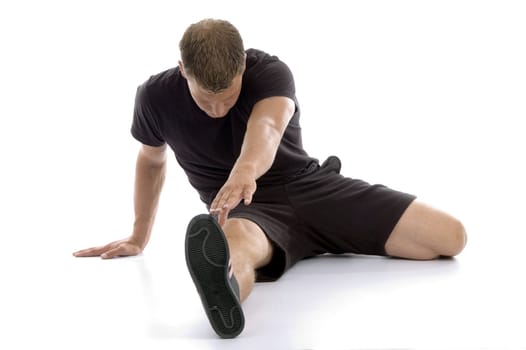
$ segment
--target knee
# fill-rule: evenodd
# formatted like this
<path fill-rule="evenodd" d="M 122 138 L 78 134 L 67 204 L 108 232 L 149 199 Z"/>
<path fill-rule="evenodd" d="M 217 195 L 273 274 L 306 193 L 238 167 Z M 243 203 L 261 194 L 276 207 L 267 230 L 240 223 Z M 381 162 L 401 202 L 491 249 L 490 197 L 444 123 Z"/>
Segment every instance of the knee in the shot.
<path fill-rule="evenodd" d="M 233 262 L 238 263 L 249 263 L 257 267 L 266 262 L 272 254 L 272 247 L 264 232 L 254 223 L 245 219 L 234 219 L 236 218 L 227 220 L 227 221 L 223 228 L 228 242 Z"/>
<path fill-rule="evenodd" d="M 443 251 L 440 252 L 440 255 L 445 256 L 455 256 L 461 253 L 466 245 L 467 241 L 467 234 L 464 225 L 458 219 L 454 219 L 451 224 L 449 229 L 447 230 L 447 234 L 444 238 L 444 242 Z"/>
<path fill-rule="evenodd" d="M 227 238 L 232 239 L 238 239 L 238 237 L 242 236 L 246 230 L 246 226 L 243 221 L 235 219 L 228 219 L 223 227 L 224 232 Z"/>
<path fill-rule="evenodd" d="M 238 220 L 227 220 L 226 224 L 223 227 L 226 239 L 227 239 L 231 253 L 235 253 L 239 251 L 243 252 L 248 244 L 247 243 L 250 237 L 248 235 L 246 225 L 242 221 Z"/>
<path fill-rule="evenodd" d="M 224 232 L 228 242 L 231 247 L 239 247 L 239 246 L 244 248 L 252 246 L 257 243 L 256 236 L 252 234 L 250 225 L 245 220 L 233 219 L 229 219 L 223 227 Z"/>

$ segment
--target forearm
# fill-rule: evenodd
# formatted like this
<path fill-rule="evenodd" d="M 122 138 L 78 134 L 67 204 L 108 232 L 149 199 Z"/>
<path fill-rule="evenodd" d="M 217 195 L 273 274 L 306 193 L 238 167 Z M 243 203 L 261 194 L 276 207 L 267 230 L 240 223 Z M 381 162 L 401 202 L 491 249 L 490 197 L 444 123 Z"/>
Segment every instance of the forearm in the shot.
<path fill-rule="evenodd" d="M 232 173 L 242 172 L 251 174 L 254 180 L 256 180 L 268 171 L 274 162 L 275 156 L 281 140 L 282 135 L 281 132 L 269 124 L 260 123 L 259 125 L 252 125 L 247 129 L 245 138 L 240 155 L 237 160 L 232 170 Z"/>
<path fill-rule="evenodd" d="M 295 110 L 295 103 L 291 99 L 283 97 L 270 97 L 257 103 L 254 107 L 248 123 L 240 155 L 237 160 L 232 170 L 233 175 L 240 172 L 247 174 L 251 174 L 255 181 L 269 170 L 274 162 L 275 157 L 280 143 L 286 128 Z"/>
<path fill-rule="evenodd" d="M 161 192 L 164 182 L 166 171 L 166 161 L 158 166 L 152 166 L 150 162 L 139 154 L 137 161 L 136 168 L 134 199 L 134 204 L 135 218 L 132 236 L 131 238 L 140 246 L 144 248 L 147 244 L 149 240 L 154 222 Z"/>
<path fill-rule="evenodd" d="M 225 224 L 229 211 L 235 207 L 243 200 L 245 205 L 250 205 L 253 196 L 257 188 L 256 180 L 266 173 L 271 167 L 273 163 L 286 128 L 293 115 L 295 107 L 294 101 L 285 97 L 270 97 L 259 102 L 254 106 L 248 122 L 240 154 L 231 171 L 229 177 L 215 197 L 210 206 L 210 212 L 218 215 L 218 220 L 221 225 Z"/>

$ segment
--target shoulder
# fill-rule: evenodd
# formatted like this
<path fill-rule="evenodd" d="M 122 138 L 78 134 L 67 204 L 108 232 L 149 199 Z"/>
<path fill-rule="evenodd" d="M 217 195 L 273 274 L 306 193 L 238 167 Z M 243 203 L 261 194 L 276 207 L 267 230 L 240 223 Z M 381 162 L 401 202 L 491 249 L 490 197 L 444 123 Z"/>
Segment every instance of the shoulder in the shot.
<path fill-rule="evenodd" d="M 271 55 L 263 51 L 255 49 L 247 49 L 246 69 L 243 78 L 243 89 L 246 94 L 253 97 L 257 100 L 267 97 L 274 96 L 285 96 L 293 99 L 295 95 L 295 87 L 293 75 L 287 64 L 274 55 Z"/>
<path fill-rule="evenodd" d="M 251 48 L 251 49 L 246 50 L 247 57 L 246 62 L 246 71 L 249 73 L 258 73 L 264 71 L 276 72 L 283 71 L 290 71 L 286 63 L 281 60 L 278 56 L 267 53 L 261 50 Z"/>
<path fill-rule="evenodd" d="M 175 67 L 151 76 L 148 79 L 138 86 L 137 95 L 143 99 L 158 99 L 168 95 L 170 91 L 172 91 L 179 85 L 182 78 L 178 67 Z"/>
<path fill-rule="evenodd" d="M 253 64 L 265 61 L 269 62 L 270 61 L 279 61 L 278 57 L 274 55 L 271 55 L 265 51 L 253 48 L 250 48 L 246 50 L 247 60 L 247 64 L 248 66 L 251 62 Z"/>
<path fill-rule="evenodd" d="M 148 86 L 163 86 L 168 85 L 174 82 L 180 76 L 179 67 L 174 67 L 161 72 L 151 76 L 141 85 Z"/>

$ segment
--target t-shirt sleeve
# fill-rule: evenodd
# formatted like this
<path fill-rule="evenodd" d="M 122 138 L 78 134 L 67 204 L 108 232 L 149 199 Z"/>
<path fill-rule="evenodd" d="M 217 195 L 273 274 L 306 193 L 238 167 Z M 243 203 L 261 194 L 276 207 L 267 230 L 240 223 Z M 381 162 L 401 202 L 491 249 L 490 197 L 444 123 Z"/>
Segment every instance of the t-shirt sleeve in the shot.
<path fill-rule="evenodd" d="M 139 141 L 144 144 L 155 147 L 162 146 L 165 142 L 161 132 L 159 115 L 158 115 L 149 98 L 147 88 L 143 85 L 138 87 L 136 95 L 131 130 L 132 136 Z"/>
<path fill-rule="evenodd" d="M 279 60 L 273 55 L 269 60 L 254 78 L 255 89 L 253 96 L 255 102 L 270 97 L 281 96 L 288 97 L 295 100 L 295 84 L 293 74 L 287 65 L 283 62 Z"/>

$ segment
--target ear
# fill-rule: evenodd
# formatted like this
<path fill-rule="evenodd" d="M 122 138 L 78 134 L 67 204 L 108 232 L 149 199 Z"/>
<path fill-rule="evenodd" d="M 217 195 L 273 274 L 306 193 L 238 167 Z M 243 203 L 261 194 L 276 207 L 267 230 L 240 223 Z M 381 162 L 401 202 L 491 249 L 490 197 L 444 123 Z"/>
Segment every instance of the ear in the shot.
<path fill-rule="evenodd" d="M 246 67 L 246 61 L 247 55 L 245 51 L 244 55 L 244 59 L 243 72 L 242 70 L 241 75 L 243 75 L 245 71 Z"/>
<path fill-rule="evenodd" d="M 187 79 L 186 74 L 184 70 L 184 67 L 182 61 L 179 60 L 178 63 L 179 68 L 182 76 L 186 79 Z"/>

